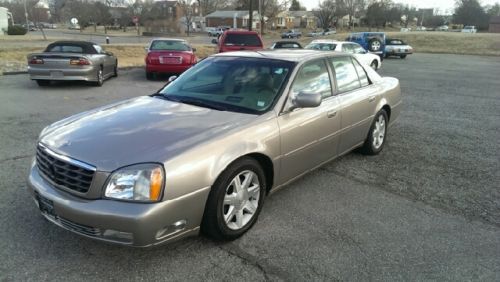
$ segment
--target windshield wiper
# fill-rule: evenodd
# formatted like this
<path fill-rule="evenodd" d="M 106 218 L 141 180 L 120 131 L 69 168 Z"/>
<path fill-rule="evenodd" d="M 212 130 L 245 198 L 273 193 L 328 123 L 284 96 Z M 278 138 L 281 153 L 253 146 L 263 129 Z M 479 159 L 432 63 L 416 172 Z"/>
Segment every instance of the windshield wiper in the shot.
<path fill-rule="evenodd" d="M 223 106 L 208 102 L 198 99 L 194 98 L 184 97 L 169 95 L 161 95 L 166 99 L 175 102 L 187 104 L 196 106 L 201 107 L 208 108 L 220 111 L 226 111 L 227 109 Z"/>

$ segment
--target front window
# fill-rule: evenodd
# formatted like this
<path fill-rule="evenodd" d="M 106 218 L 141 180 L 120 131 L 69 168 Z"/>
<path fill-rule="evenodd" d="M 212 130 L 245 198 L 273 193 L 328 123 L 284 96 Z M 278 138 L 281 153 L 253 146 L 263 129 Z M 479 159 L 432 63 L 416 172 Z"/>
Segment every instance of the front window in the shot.
<path fill-rule="evenodd" d="M 156 40 L 151 43 L 150 50 L 155 51 L 160 51 L 164 50 L 171 51 L 190 51 L 191 49 L 186 43 L 182 41 L 170 40 Z"/>
<path fill-rule="evenodd" d="M 159 92 L 164 98 L 175 101 L 214 109 L 256 114 L 260 114 L 270 110 L 280 94 L 283 86 L 294 66 L 294 63 L 276 60 L 234 57 L 213 57 L 204 60 L 190 69 L 166 87 Z"/>

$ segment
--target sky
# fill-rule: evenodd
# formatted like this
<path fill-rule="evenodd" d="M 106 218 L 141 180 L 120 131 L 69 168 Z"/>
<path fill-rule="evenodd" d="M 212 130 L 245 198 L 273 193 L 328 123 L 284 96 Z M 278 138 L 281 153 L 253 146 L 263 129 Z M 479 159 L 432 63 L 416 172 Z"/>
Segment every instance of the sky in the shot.
<path fill-rule="evenodd" d="M 439 13 L 446 14 L 452 14 L 455 6 L 455 0 L 392 0 L 396 3 L 400 3 L 407 4 L 413 6 L 417 8 L 439 8 Z M 299 0 L 302 5 L 307 7 L 308 10 L 310 10 L 317 7 L 319 2 L 318 0 Z M 496 2 L 500 2 L 500 0 L 479 0 L 482 5 L 492 5 L 496 3 Z"/>

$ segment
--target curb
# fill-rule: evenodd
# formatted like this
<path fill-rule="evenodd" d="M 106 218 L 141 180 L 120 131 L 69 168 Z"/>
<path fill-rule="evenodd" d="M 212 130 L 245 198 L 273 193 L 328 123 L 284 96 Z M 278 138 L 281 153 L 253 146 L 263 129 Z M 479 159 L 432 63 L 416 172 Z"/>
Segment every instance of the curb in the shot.
<path fill-rule="evenodd" d="M 15 75 L 24 74 L 28 74 L 28 71 L 11 71 L 9 72 L 3 72 L 2 75 Z M 140 68 L 144 68 L 144 66 L 131 66 L 127 67 L 121 67 L 117 69 L 120 70 L 124 71 L 129 70 Z"/>

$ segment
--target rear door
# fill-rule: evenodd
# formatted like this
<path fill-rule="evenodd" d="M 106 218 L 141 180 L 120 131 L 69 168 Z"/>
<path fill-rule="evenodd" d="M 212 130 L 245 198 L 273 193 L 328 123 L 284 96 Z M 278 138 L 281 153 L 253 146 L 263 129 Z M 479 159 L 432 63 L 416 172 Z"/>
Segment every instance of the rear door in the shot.
<path fill-rule="evenodd" d="M 331 76 L 325 60 L 321 59 L 306 63 L 300 68 L 295 77 L 290 88 L 288 100 L 284 110 L 277 119 L 280 127 L 282 158 L 281 166 L 280 181 L 285 182 L 307 171 L 336 156 L 339 138 L 340 123 L 339 102 L 337 97 L 333 96 Z M 315 108 L 301 108 L 290 111 L 286 111 L 292 100 L 301 91 L 310 92 L 321 93 L 323 98 L 321 105 Z"/>
<path fill-rule="evenodd" d="M 340 104 L 342 118 L 341 122 L 342 136 L 340 137 L 339 152 L 341 154 L 352 149 L 354 146 L 358 145 L 365 140 L 370 126 L 373 119 L 374 110 L 376 106 L 377 95 L 373 94 L 374 90 L 362 66 L 354 59 L 349 56 L 343 56 L 329 58 L 329 62 L 334 71 L 335 75 L 337 96 Z"/>

